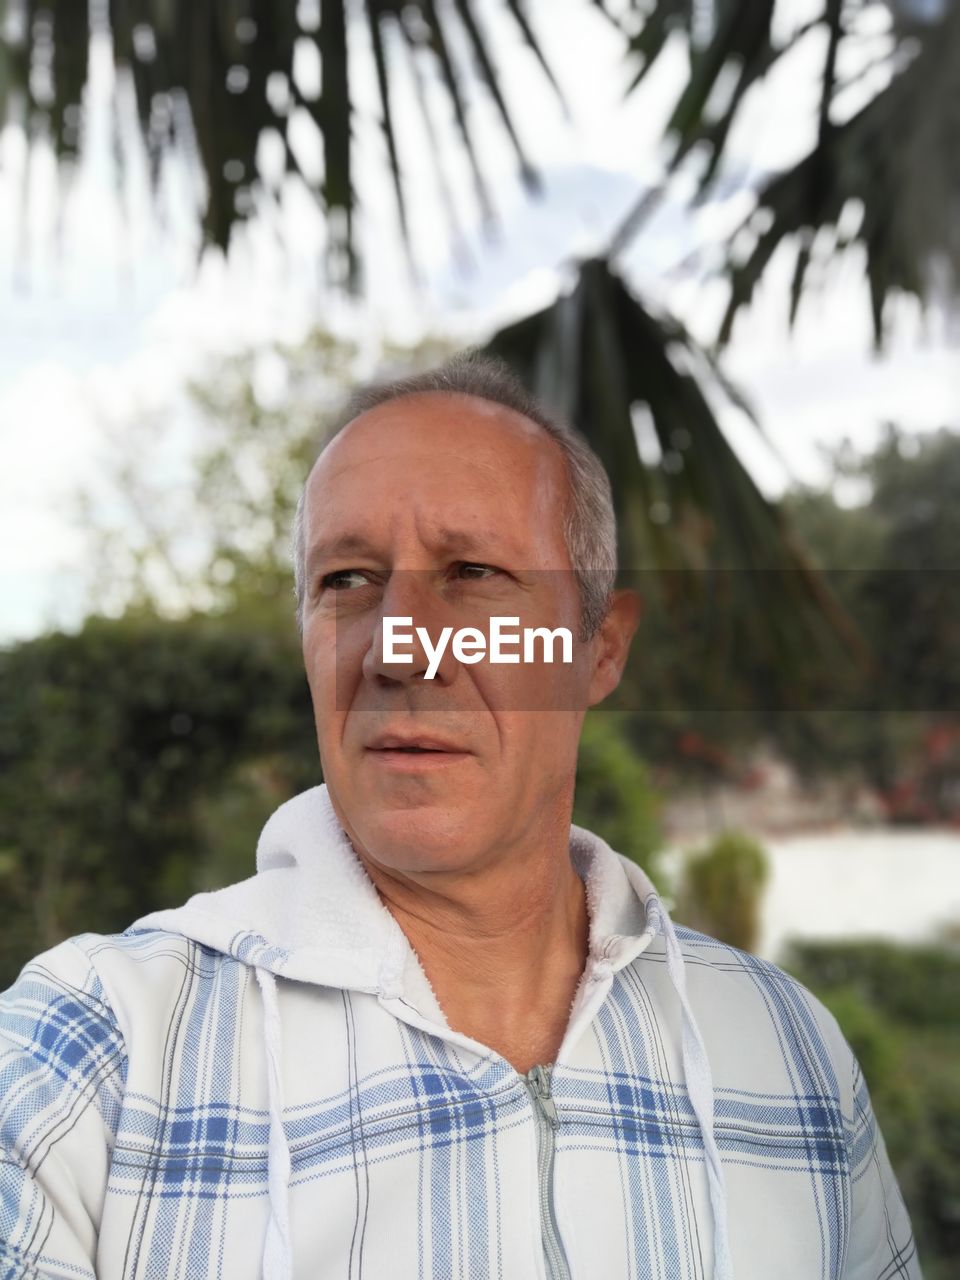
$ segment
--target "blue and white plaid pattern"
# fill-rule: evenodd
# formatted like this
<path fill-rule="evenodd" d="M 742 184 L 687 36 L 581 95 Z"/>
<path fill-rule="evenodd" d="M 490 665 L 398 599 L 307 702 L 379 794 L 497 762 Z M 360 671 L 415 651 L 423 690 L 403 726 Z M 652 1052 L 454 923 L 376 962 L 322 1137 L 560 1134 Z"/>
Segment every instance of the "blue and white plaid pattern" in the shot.
<path fill-rule="evenodd" d="M 247 964 L 174 935 L 156 931 L 74 939 L 33 962 L 0 1004 L 0 1280 L 66 1277 L 251 1280 L 258 1276 L 267 1214 L 268 1105 L 260 992 Z M 493 1052 L 481 1054 L 394 1016 L 375 995 L 278 981 L 283 1031 L 284 1125 L 292 1159 L 290 1202 L 295 1275 L 304 1277 L 526 1280 L 543 1272 L 534 1118 L 528 1091 L 510 1064 Z M 732 1253 L 737 1280 L 883 1280 L 920 1275 L 909 1223 L 878 1134 L 863 1077 L 830 1018 L 805 990 L 775 967 L 679 927 L 691 996 L 714 1068 L 717 1139 L 727 1182 Z M 712 1239 L 701 1134 L 687 1096 L 679 1056 L 679 1013 L 656 943 L 618 973 L 585 1034 L 553 1071 L 558 1118 L 554 1193 L 561 1236 L 574 1280 L 690 1280 L 711 1275 Z M 246 956 L 263 957 L 263 938 L 239 939 Z"/>

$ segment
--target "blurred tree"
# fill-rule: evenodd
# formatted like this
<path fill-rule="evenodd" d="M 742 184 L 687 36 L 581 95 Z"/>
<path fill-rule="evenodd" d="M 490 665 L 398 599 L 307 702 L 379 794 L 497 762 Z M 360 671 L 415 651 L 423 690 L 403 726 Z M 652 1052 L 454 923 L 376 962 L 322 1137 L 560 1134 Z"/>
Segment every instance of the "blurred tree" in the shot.
<path fill-rule="evenodd" d="M 614 711 L 596 709 L 587 712 L 580 741 L 573 822 L 598 834 L 616 851 L 629 857 L 656 879 L 663 837 L 659 824 L 659 801 L 652 786 L 648 771 L 630 740 L 625 718 Z"/>
<path fill-rule="evenodd" d="M 861 1064 L 883 1135 L 912 1219 L 919 1252 L 927 1280 L 952 1280 L 960 1250 L 960 1091 L 957 1087 L 956 1063 L 960 1045 L 960 954 L 955 947 L 911 947 L 877 943 L 807 943 L 792 945 L 780 960 L 788 971 L 806 985 L 830 1008 Z"/>
<path fill-rule="evenodd" d="M 688 857 L 684 863 L 676 913 L 678 920 L 742 950 L 751 951 L 756 949 L 759 936 L 762 895 L 769 876 L 767 855 L 760 844 L 741 832 L 727 831 L 715 838 L 708 847 Z"/>
<path fill-rule="evenodd" d="M 854 761 L 906 816 L 943 821 L 960 813 L 960 675 L 960 591 L 956 572 L 960 562 L 960 434 L 945 430 L 907 437 L 891 426 L 875 451 L 862 457 L 842 448 L 835 459 L 834 481 L 822 491 L 807 490 L 788 496 L 787 511 L 815 562 L 868 642 L 871 664 L 859 672 L 831 673 L 819 703 L 811 703 L 806 715 L 782 722 L 783 736 L 794 758 L 807 770 L 830 769 Z M 854 482 L 864 496 L 859 505 L 840 507 L 834 493 L 838 481 Z M 896 798 L 896 788 L 905 786 L 910 794 Z"/>
<path fill-rule="evenodd" d="M 877 659 L 891 692 L 892 707 L 943 712 L 960 707 L 960 602 L 956 585 L 960 558 L 960 435 L 944 431 L 910 441 L 891 428 L 885 442 L 862 468 L 873 491 L 872 504 L 884 523 L 885 535 L 882 558 L 864 588 L 875 615 L 878 636 Z"/>
<path fill-rule="evenodd" d="M 906 949 L 888 942 L 792 943 L 784 959 L 785 967 L 815 989 L 853 988 L 867 1004 L 881 1010 L 899 1023 L 916 1027 L 951 1027 L 960 1034 L 960 948 L 917 946 Z"/>
<path fill-rule="evenodd" d="M 180 617 L 194 610 L 292 626 L 295 612 L 290 545 L 293 517 L 300 492 L 349 384 L 369 371 L 354 342 L 318 327 L 300 344 L 245 351 L 217 360 L 188 387 L 181 413 L 190 419 L 195 444 L 183 482 L 175 487 L 156 464 L 157 426 L 170 409 L 129 413 L 107 426 L 112 441 L 96 487 L 79 493 L 75 519 L 90 547 L 84 597 L 88 610 L 118 615 L 131 608 Z M 408 371 L 432 365 L 454 350 L 441 339 L 425 339 L 413 347 L 382 346 L 379 367 Z"/>
<path fill-rule="evenodd" d="M 175 905 L 226 870 L 219 821 L 232 792 L 266 817 L 279 801 L 319 780 L 319 763 L 308 693 L 293 625 L 283 631 L 234 616 L 228 622 L 199 617 L 178 623 L 131 615 L 118 622 L 91 618 L 78 636 L 53 634 L 0 653 L 0 885 L 7 923 L 0 941 L 0 990 L 29 956 L 80 929 L 108 931 L 124 928 L 138 915 L 161 905 Z M 245 829 L 243 861 L 229 868 L 231 880 L 253 873 L 256 825 Z"/>

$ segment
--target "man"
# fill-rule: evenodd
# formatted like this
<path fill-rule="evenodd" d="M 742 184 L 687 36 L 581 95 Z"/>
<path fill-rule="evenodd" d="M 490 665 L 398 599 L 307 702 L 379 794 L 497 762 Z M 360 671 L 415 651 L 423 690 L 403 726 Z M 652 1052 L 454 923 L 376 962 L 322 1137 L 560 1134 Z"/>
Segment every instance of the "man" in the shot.
<path fill-rule="evenodd" d="M 612 591 L 617 551 L 608 480 L 584 442 L 547 416 L 500 365 L 466 356 L 431 374 L 359 395 L 312 470 L 298 513 L 295 555 L 299 618 L 325 784 L 283 805 L 265 826 L 252 879 L 142 920 L 121 936 L 73 938 L 30 964 L 3 1001 L 0 1025 L 0 1275 L 8 1277 L 268 1277 L 607 1278 L 859 1280 L 920 1276 L 912 1235 L 858 1065 L 827 1010 L 779 969 L 671 923 L 647 877 L 592 834 L 569 825 L 582 716 L 617 687 L 638 617 L 632 594 Z M 481 635 L 497 618 L 572 634 L 570 662 L 494 660 L 438 643 L 446 627 Z M 406 662 L 386 644 L 387 618 L 407 628 Z"/>

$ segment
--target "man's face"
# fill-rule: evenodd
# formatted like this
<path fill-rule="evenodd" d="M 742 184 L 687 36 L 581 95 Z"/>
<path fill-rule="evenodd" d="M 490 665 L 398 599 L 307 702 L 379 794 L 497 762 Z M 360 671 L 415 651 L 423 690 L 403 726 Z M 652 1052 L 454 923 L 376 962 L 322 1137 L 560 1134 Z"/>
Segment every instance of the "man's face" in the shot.
<path fill-rule="evenodd" d="M 563 454 L 546 433 L 523 416 L 479 398 L 432 392 L 391 401 L 356 418 L 323 452 L 308 481 L 305 514 L 306 580 L 303 621 L 303 649 L 324 775 L 334 808 L 358 851 L 388 870 L 404 873 L 480 868 L 539 831 L 564 830 L 569 818 L 581 722 L 587 706 L 605 696 L 617 681 L 602 670 L 599 641 L 579 641 L 581 601 L 562 533 L 567 487 Z M 492 615 L 520 618 L 520 627 L 567 627 L 573 635 L 573 663 L 546 662 L 463 665 L 448 649 L 433 679 L 425 679 L 427 657 L 418 642 L 403 648 L 415 659 L 408 665 L 383 662 L 383 617 L 409 617 L 436 641 L 442 626 L 488 628 Z"/>

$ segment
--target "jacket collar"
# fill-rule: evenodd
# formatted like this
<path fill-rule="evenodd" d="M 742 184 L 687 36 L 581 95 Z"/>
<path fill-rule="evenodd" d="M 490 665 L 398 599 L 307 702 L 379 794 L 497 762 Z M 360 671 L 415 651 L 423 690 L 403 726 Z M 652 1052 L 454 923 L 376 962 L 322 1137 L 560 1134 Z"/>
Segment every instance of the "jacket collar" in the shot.
<path fill-rule="evenodd" d="M 151 913 L 131 926 L 131 930 L 159 928 L 178 933 L 254 966 L 294 980 L 406 999 L 430 1019 L 445 1023 L 434 994 L 411 945 L 389 910 L 385 907 L 336 816 L 324 784 L 300 794 L 279 807 L 265 825 L 257 847 L 257 875 L 222 890 L 195 895 L 181 908 Z M 615 852 L 594 833 L 571 825 L 569 854 L 585 885 L 590 923 L 588 965 L 612 972 L 629 962 L 659 930 L 659 904 L 654 887 L 639 867 Z"/>

